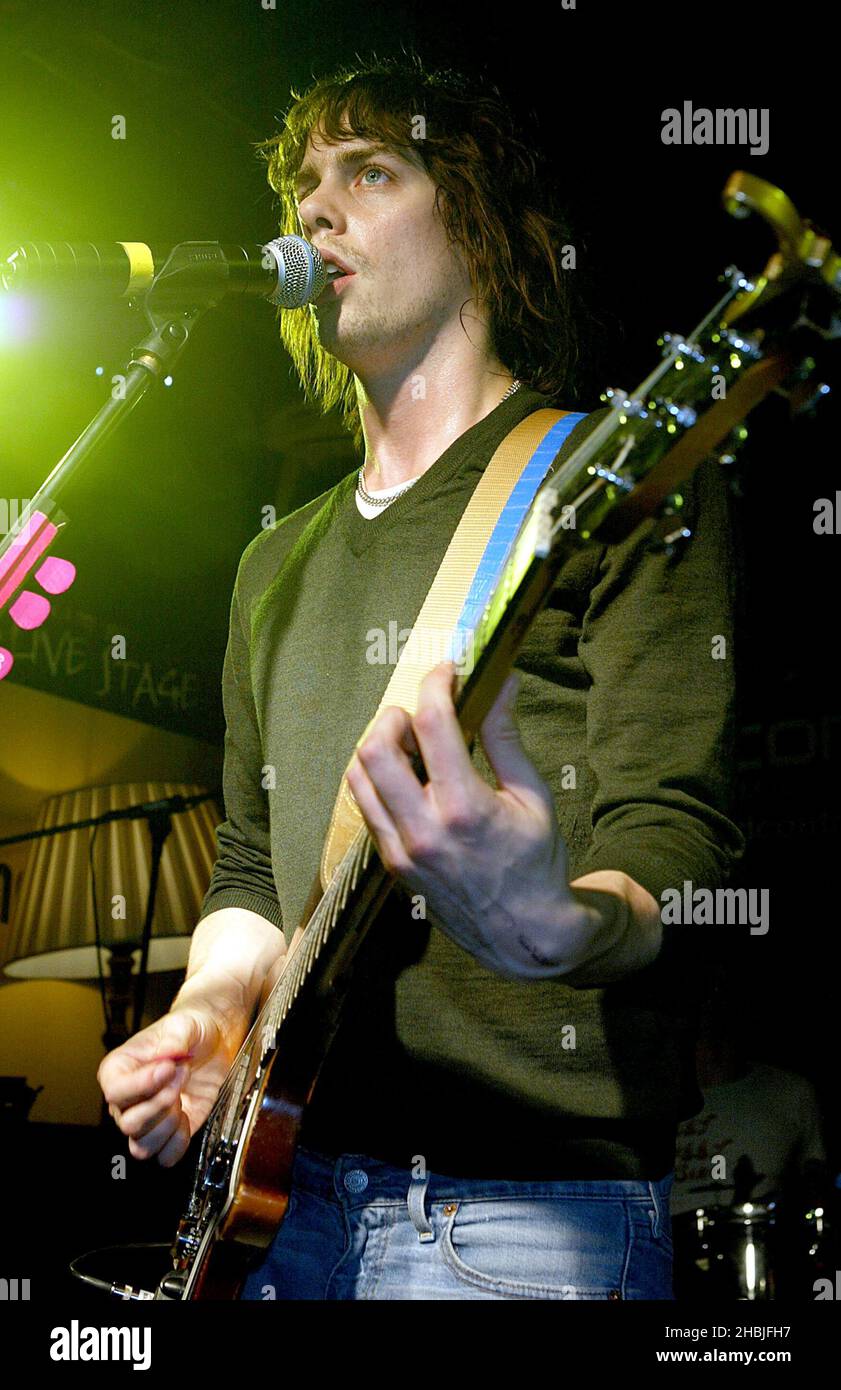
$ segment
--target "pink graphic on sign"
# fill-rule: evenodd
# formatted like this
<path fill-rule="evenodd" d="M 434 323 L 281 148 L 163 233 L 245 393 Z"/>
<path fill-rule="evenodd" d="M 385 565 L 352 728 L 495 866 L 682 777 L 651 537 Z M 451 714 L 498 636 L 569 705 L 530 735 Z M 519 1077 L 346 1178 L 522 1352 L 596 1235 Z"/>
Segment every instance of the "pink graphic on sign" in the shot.
<path fill-rule="evenodd" d="M 56 556 L 49 556 L 35 573 L 35 577 L 44 589 L 51 594 L 55 595 L 65 592 L 74 582 L 76 575 L 76 568 L 71 562 Z"/>
<path fill-rule="evenodd" d="M 58 533 L 58 528 L 48 521 L 44 513 L 36 510 L 0 560 L 0 610 L 12 596 Z M 41 626 L 51 612 L 51 604 L 45 596 L 25 588 L 9 607 L 9 615 L 20 629 L 29 631 Z M 34 577 L 45 591 L 53 595 L 64 593 L 76 579 L 76 567 L 69 561 L 57 556 L 47 556 L 34 573 Z M 9 674 L 14 661 L 12 653 L 0 646 L 0 680 Z"/>

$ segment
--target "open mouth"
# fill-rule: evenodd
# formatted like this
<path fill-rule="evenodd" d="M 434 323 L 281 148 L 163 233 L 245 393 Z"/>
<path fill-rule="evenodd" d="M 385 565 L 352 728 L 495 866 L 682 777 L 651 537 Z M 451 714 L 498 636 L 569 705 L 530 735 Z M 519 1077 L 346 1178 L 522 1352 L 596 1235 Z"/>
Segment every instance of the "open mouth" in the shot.
<path fill-rule="evenodd" d="M 347 272 L 337 266 L 331 265 L 328 268 L 328 277 L 327 282 L 319 297 L 326 296 L 333 286 L 340 288 L 344 286 L 353 276 L 356 272 Z"/>

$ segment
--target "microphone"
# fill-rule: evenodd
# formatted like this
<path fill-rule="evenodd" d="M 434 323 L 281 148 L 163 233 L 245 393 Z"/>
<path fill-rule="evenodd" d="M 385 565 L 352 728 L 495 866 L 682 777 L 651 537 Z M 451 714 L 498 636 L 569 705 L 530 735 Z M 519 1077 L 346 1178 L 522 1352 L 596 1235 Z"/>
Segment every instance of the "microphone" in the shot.
<path fill-rule="evenodd" d="M 105 244 L 57 242 L 24 242 L 0 261 L 0 285 L 5 290 L 36 290 L 89 293 L 128 298 L 143 294 L 158 275 L 156 290 L 163 280 L 175 300 L 189 302 L 191 284 L 205 292 L 218 285 L 219 293 L 241 293 L 264 297 L 286 309 L 300 308 L 315 300 L 327 284 L 328 272 L 319 251 L 299 235 L 286 235 L 263 245 L 240 246 L 210 241 L 184 242 L 157 252 L 144 243 L 120 242 Z"/>

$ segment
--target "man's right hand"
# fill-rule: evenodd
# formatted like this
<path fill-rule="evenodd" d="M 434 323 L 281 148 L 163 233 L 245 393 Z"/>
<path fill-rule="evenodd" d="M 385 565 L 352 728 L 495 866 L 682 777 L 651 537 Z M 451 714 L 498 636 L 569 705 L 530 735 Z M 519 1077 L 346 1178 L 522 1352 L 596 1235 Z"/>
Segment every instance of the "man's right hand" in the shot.
<path fill-rule="evenodd" d="M 141 1160 L 157 1154 L 160 1166 L 171 1167 L 184 1155 L 192 1137 L 208 1117 L 251 1022 L 243 1016 L 240 1024 L 198 1002 L 176 1008 L 104 1056 L 96 1075 L 118 1128 L 129 1137 L 129 1153 Z M 172 1057 L 184 1057 L 176 1063 Z"/>

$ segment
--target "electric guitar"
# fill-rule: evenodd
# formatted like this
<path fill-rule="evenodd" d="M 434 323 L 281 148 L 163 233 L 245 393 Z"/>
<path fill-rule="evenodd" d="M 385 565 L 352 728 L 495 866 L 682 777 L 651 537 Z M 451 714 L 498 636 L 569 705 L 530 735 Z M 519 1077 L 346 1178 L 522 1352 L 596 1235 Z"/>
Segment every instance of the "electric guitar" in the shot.
<path fill-rule="evenodd" d="M 782 191 L 741 171 L 731 175 L 722 194 L 726 210 L 739 218 L 756 211 L 772 228 L 779 244 L 761 276 L 751 281 L 732 265 L 721 277 L 728 287 L 691 336 L 663 335 L 661 362 L 632 394 L 613 388 L 603 395 L 611 409 L 584 441 L 542 484 L 509 552 L 505 567 L 473 634 L 473 669 L 456 679 L 454 703 L 465 738 L 471 746 L 572 546 L 617 542 L 654 516 L 650 544 L 669 548 L 689 538 L 681 520 L 679 487 L 710 454 L 729 465 L 746 432 L 741 421 L 774 390 L 789 399 L 792 417 L 812 408 L 827 390 L 817 361 L 823 346 L 841 335 L 841 263 L 828 238 L 800 216 Z M 372 927 L 396 881 L 382 866 L 364 822 L 332 870 L 326 890 L 317 876 L 302 918 L 303 935 L 245 1038 L 204 1127 L 192 1191 L 172 1247 L 172 1265 L 152 1297 L 163 1300 L 238 1299 L 250 1268 L 261 1262 L 285 1215 L 300 1124 L 350 991 L 363 970 Z M 427 779 L 418 757 L 414 764 L 421 782 Z M 575 527 L 563 524 L 574 508 Z"/>

